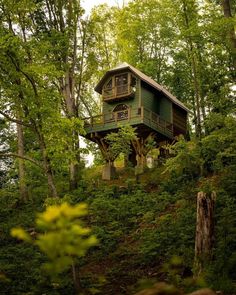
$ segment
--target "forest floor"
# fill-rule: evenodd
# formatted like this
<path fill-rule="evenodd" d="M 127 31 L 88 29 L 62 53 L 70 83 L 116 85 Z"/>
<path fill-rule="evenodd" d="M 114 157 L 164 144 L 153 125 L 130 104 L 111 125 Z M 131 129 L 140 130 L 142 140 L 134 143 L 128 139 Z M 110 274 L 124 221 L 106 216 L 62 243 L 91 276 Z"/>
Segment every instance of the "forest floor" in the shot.
<path fill-rule="evenodd" d="M 234 262 L 229 265 L 228 271 L 233 273 L 223 278 L 220 271 L 216 272 L 218 265 L 212 265 L 207 269 L 203 279 L 195 281 L 192 277 L 193 266 L 196 214 L 196 195 L 199 188 L 199 179 L 190 179 L 188 175 L 179 177 L 164 173 L 162 167 L 146 170 L 137 183 L 132 169 L 118 169 L 118 178 L 111 181 L 101 181 L 101 168 L 87 168 L 79 188 L 68 196 L 72 205 L 83 201 L 88 204 L 89 214 L 85 221 L 99 240 L 98 246 L 92 248 L 86 256 L 80 260 L 80 273 L 81 283 L 87 294 L 129 295 L 158 282 L 165 282 L 170 283 L 187 292 L 205 285 L 219 291 L 225 288 L 225 294 L 233 294 L 235 283 L 233 272 Z M 16 226 L 21 226 L 30 232 L 34 229 L 35 215 L 45 209 L 42 188 L 35 189 L 35 193 L 27 204 L 20 203 L 14 190 L 1 190 L 0 207 L 0 225 L 1 229 L 0 260 L 1 276 L 6 279 L 0 279 L 1 288 L 0 294 L 25 294 L 29 295 L 40 294 L 54 295 L 73 294 L 73 289 L 70 273 L 64 274 L 52 285 L 40 268 L 46 258 L 36 249 L 30 245 L 15 240 L 9 235 L 10 229 Z M 216 228 L 219 242 L 214 250 L 216 254 L 222 251 L 222 222 Z M 216 214 L 222 213 L 220 202 Z"/>

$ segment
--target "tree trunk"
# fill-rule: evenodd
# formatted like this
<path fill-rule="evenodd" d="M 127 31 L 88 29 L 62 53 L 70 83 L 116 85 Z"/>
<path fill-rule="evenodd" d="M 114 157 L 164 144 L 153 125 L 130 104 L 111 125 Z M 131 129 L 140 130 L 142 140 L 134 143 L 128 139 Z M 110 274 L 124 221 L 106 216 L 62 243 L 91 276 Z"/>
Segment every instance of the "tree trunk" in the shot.
<path fill-rule="evenodd" d="M 53 171 L 51 166 L 51 162 L 47 154 L 46 147 L 43 135 L 40 134 L 39 131 L 37 131 L 40 147 L 43 159 L 43 165 L 45 173 L 47 177 L 48 186 L 49 194 L 50 197 L 54 197 L 54 198 L 58 197 L 57 192 L 57 190 L 54 181 Z"/>
<path fill-rule="evenodd" d="M 70 118 L 76 118 L 78 117 L 77 112 L 75 99 L 74 94 L 74 75 L 69 69 L 65 74 L 64 84 L 62 85 L 63 93 L 64 98 L 67 111 L 67 117 Z M 77 163 L 72 161 L 70 162 L 69 167 L 69 184 L 70 190 L 74 190 L 78 187 L 79 171 L 80 156 L 79 145 L 79 137 L 77 132 L 73 130 L 72 138 L 74 139 L 72 144 L 74 145 L 70 148 L 75 155 L 78 162 Z M 68 63 L 67 59 L 65 63 Z"/>
<path fill-rule="evenodd" d="M 196 135 L 199 138 L 201 138 L 202 129 L 201 126 L 201 114 L 200 110 L 201 106 L 201 96 L 200 98 L 201 91 L 199 83 L 199 77 L 197 63 L 196 50 L 194 47 L 193 41 L 192 41 L 191 37 L 186 37 L 187 41 L 191 65 L 193 78 L 193 85 L 196 101 L 195 99 L 196 113 L 196 119 L 195 123 Z M 189 22 L 189 18 L 187 9 L 187 5 L 185 1 L 183 1 L 183 10 L 185 21 L 186 28 L 189 29 L 190 27 Z"/>
<path fill-rule="evenodd" d="M 197 218 L 196 225 L 195 248 L 195 257 L 194 262 L 195 274 L 197 278 L 201 274 L 203 270 L 205 265 L 211 261 L 212 257 L 212 251 L 214 240 L 214 211 L 216 196 L 215 192 L 210 193 L 199 192 L 197 196 Z"/>
<path fill-rule="evenodd" d="M 19 188 L 21 200 L 22 199 L 25 203 L 28 199 L 28 194 L 25 177 L 25 166 L 24 161 L 22 158 L 18 158 L 18 164 L 19 182 Z M 17 128 L 17 140 L 18 150 L 18 154 L 20 157 L 24 157 L 24 141 L 23 126 L 20 124 L 16 124 Z M 17 119 L 19 119 L 18 117 Z"/>
<path fill-rule="evenodd" d="M 236 36 L 234 26 L 232 22 L 232 25 L 229 31 L 229 35 L 228 36 L 231 44 L 232 50 L 232 56 L 234 69 L 236 70 Z M 232 18 L 233 21 L 232 11 L 231 13 L 231 11 L 230 0 L 222 0 L 222 6 L 225 18 Z"/>
<path fill-rule="evenodd" d="M 143 154 L 137 154 L 136 158 L 137 162 L 136 168 L 135 171 L 136 176 L 137 174 L 141 174 L 143 173 L 146 166 L 146 156 Z"/>
<path fill-rule="evenodd" d="M 135 167 L 137 165 L 137 161 L 135 152 L 133 148 L 132 147 L 132 151 L 128 156 L 128 162 L 133 166 L 131 167 Z"/>
<path fill-rule="evenodd" d="M 144 168 L 146 167 L 146 157 L 148 153 L 152 148 L 152 145 L 147 143 L 151 140 L 154 140 L 155 135 L 152 131 L 146 138 L 142 137 L 138 138 L 137 139 L 132 141 L 132 145 L 134 150 L 136 154 L 136 158 L 137 164 L 135 168 L 135 173 L 136 175 L 141 174 L 144 172 Z"/>
<path fill-rule="evenodd" d="M 81 163 L 80 148 L 80 144 L 79 135 L 76 131 L 75 133 L 76 133 L 74 142 L 73 151 L 75 155 L 76 161 L 75 163 L 71 162 L 69 166 L 69 185 L 70 191 L 74 190 L 78 188 L 78 181 L 81 180 L 81 171 L 80 171 L 82 167 Z"/>
<path fill-rule="evenodd" d="M 72 266 L 72 272 L 74 287 L 75 291 L 75 295 L 77 295 L 82 294 L 83 289 L 82 288 L 79 274 L 79 270 L 75 263 L 73 263 Z"/>

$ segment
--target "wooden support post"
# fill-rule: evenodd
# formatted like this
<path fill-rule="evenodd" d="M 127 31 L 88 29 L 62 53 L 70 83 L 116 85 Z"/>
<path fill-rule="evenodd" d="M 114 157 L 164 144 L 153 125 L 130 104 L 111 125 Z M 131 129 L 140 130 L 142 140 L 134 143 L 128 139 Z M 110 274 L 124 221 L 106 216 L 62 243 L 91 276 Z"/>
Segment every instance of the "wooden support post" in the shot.
<path fill-rule="evenodd" d="M 197 196 L 197 216 L 196 225 L 195 248 L 195 254 L 194 263 L 195 275 L 197 278 L 201 274 L 204 269 L 204 266 L 211 261 L 212 257 L 212 251 L 214 240 L 214 212 L 216 196 L 216 193 L 214 192 L 209 193 L 199 192 Z"/>
<path fill-rule="evenodd" d="M 145 107 L 141 106 L 141 118 L 143 121 L 144 117 L 144 108 Z"/>
<path fill-rule="evenodd" d="M 116 174 L 116 169 L 114 165 L 114 162 L 110 161 L 106 163 L 103 168 L 102 179 L 105 180 L 111 180 L 115 178 Z"/>

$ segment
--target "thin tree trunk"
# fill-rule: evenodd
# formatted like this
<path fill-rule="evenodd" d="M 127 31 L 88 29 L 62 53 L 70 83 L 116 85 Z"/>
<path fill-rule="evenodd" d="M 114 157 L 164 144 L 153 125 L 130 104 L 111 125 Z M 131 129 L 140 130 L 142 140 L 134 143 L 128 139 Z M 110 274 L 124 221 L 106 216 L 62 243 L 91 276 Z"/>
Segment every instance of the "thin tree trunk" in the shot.
<path fill-rule="evenodd" d="M 19 182 L 19 189 L 21 198 L 25 203 L 28 199 L 28 193 L 26 183 L 25 174 L 25 166 L 23 158 L 18 158 L 18 164 Z M 23 126 L 20 124 L 16 124 L 17 126 L 17 140 L 18 150 L 18 154 L 20 157 L 24 157 L 24 141 Z M 18 117 L 17 119 L 19 119 Z"/>
<path fill-rule="evenodd" d="M 230 43 L 231 43 L 232 51 L 232 56 L 234 69 L 236 70 L 236 36 L 234 26 L 232 22 L 232 25 L 229 31 L 229 35 L 228 35 Z M 221 1 L 222 5 L 223 11 L 225 18 L 229 18 L 227 19 L 233 18 L 231 10 L 230 0 L 223 0 Z"/>
<path fill-rule="evenodd" d="M 200 94 L 201 92 L 198 78 L 197 63 L 195 51 L 193 43 L 191 39 L 191 37 L 187 37 L 187 40 L 189 48 L 189 52 L 192 70 L 193 78 L 193 85 L 195 94 L 196 102 L 196 136 L 200 138 L 201 138 L 201 132 L 202 134 L 201 125 L 201 116 L 200 109 L 201 105 L 200 100 Z M 183 1 L 183 9 L 185 21 L 185 26 L 186 24 L 187 29 L 189 29 L 189 19 L 187 10 L 187 6 L 185 1 Z"/>
<path fill-rule="evenodd" d="M 62 87 L 67 111 L 67 116 L 70 118 L 78 118 L 76 109 L 74 93 L 74 89 L 70 88 L 74 85 L 73 79 L 74 80 L 73 74 L 71 74 L 69 70 L 66 72 L 65 79 L 65 83 Z M 78 187 L 78 183 L 79 175 L 78 177 L 79 169 L 79 162 L 75 162 L 71 161 L 69 165 L 69 184 L 70 190 L 74 190 Z M 79 139 L 76 131 L 73 131 L 72 138 L 73 136 L 73 141 L 72 145 L 71 150 L 75 155 L 77 161 L 79 160 L 80 162 L 80 154 L 78 146 Z"/>
<path fill-rule="evenodd" d="M 83 290 L 80 279 L 78 266 L 74 263 L 72 265 L 72 272 L 74 287 L 75 291 L 75 295 L 83 294 L 82 293 Z"/>
<path fill-rule="evenodd" d="M 50 196 L 55 198 L 58 197 L 57 190 L 54 181 L 53 170 L 52 170 L 50 158 L 48 157 L 46 149 L 46 144 L 45 144 L 43 135 L 36 129 L 37 130 L 36 132 L 38 136 L 40 148 L 42 154 L 43 160 L 43 165 L 45 173 L 47 178 L 48 188 Z"/>
<path fill-rule="evenodd" d="M 211 261 L 212 257 L 212 250 L 214 242 L 214 212 L 216 196 L 216 192 L 209 193 L 199 192 L 197 196 L 197 218 L 196 225 L 195 248 L 195 255 L 194 262 L 195 276 L 198 277 L 202 272 L 207 264 Z"/>

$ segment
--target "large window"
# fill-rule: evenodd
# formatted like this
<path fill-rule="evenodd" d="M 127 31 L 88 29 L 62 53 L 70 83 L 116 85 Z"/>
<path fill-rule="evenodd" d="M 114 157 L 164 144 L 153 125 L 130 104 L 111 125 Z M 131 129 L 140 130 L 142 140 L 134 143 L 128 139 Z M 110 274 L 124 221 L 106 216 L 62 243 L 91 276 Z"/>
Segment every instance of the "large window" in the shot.
<path fill-rule="evenodd" d="M 123 74 L 115 76 L 115 80 L 116 92 L 117 95 L 121 95 L 127 93 L 128 91 L 128 74 L 126 73 L 127 74 Z"/>
<path fill-rule="evenodd" d="M 118 86 L 124 85 L 128 84 L 128 75 L 127 73 L 125 74 L 115 76 L 115 85 Z"/>

